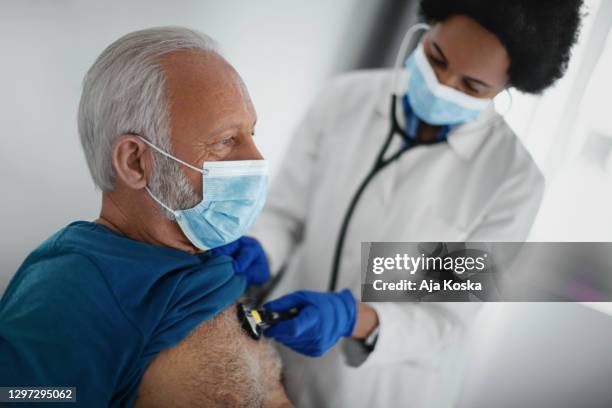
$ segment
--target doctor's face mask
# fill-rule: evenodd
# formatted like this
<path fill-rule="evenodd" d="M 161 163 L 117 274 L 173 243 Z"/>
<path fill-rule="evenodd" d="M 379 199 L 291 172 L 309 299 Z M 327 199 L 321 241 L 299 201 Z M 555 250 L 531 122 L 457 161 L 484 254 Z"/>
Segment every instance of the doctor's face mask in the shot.
<path fill-rule="evenodd" d="M 146 190 L 152 199 L 172 214 L 184 234 L 194 246 L 202 250 L 207 250 L 215 248 L 236 240 L 243 235 L 252 225 L 262 209 L 267 195 L 268 167 L 266 160 L 215 161 L 204 163 L 201 169 L 175 157 L 169 153 L 159 148 L 144 138 L 139 138 L 159 153 L 202 174 L 202 200 L 192 208 L 184 209 L 172 209 L 155 196 L 147 186 Z"/>
<path fill-rule="evenodd" d="M 407 94 L 411 107 L 419 119 L 431 125 L 455 125 L 476 119 L 485 108 L 491 103 L 490 99 L 477 98 L 447 86 L 439 82 L 433 69 L 424 53 L 422 40 L 406 61 L 406 67 L 409 72 L 409 80 Z"/>

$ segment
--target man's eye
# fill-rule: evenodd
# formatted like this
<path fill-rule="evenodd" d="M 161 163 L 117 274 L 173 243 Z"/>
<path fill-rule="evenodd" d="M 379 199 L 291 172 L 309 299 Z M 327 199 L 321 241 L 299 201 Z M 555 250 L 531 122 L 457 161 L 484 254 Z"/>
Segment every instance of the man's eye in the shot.
<path fill-rule="evenodd" d="M 232 135 L 231 137 L 227 137 L 220 140 L 218 143 L 219 144 L 223 146 L 231 145 L 234 141 L 234 137 Z"/>

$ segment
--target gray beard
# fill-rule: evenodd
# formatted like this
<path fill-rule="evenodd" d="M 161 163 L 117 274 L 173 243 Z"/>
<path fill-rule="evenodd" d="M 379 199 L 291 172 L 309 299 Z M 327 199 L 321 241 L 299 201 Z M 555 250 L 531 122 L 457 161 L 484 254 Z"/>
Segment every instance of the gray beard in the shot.
<path fill-rule="evenodd" d="M 201 197 L 194 189 L 189 182 L 179 164 L 168 158 L 158 154 L 153 154 L 153 167 L 152 178 L 149 184 L 149 189 L 160 201 L 173 210 L 182 210 L 191 208 L 195 206 L 201 201 Z M 169 219 L 174 220 L 174 215 L 169 211 L 160 206 L 165 216 Z"/>

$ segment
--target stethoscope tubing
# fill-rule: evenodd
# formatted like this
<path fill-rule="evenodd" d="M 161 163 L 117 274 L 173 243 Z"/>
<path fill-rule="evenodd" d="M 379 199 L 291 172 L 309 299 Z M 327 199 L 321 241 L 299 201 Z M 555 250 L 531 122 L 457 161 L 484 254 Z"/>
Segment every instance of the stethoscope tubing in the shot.
<path fill-rule="evenodd" d="M 341 258 L 348 228 L 352 219 L 354 211 L 360 199 L 367 187 L 377 174 L 389 165 L 397 160 L 407 151 L 416 145 L 421 144 L 416 140 L 410 138 L 399 125 L 396 116 L 396 111 L 397 95 L 393 94 L 391 97 L 391 128 L 385 141 L 374 163 L 374 165 L 362 181 L 353 196 L 343 218 L 336 243 L 328 288 L 328 291 L 334 292 L 336 289 Z M 405 141 L 405 145 L 389 157 L 385 159 L 387 152 L 396 133 L 399 133 Z"/>

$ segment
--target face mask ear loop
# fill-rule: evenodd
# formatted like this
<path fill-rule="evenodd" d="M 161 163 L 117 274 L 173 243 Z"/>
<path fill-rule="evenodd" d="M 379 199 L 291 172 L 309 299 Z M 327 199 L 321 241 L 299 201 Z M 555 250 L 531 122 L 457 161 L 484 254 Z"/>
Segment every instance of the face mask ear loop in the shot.
<path fill-rule="evenodd" d="M 402 95 L 405 90 L 405 84 L 399 84 L 400 79 L 403 66 L 409 46 L 414 35 L 418 31 L 423 30 L 427 30 L 431 27 L 424 23 L 417 23 L 408 29 L 402 40 L 399 50 L 396 57 L 394 68 L 391 95 Z"/>
<path fill-rule="evenodd" d="M 153 144 L 141 136 L 139 135 L 135 135 L 139 138 L 149 146 L 161 154 L 186 166 L 203 174 L 203 170 L 198 168 L 175 157 L 164 151 Z M 145 188 L 147 192 L 153 200 L 161 206 L 168 211 L 176 218 L 179 214 L 177 212 L 166 205 L 154 195 L 148 187 Z"/>
<path fill-rule="evenodd" d="M 152 199 L 165 209 L 171 213 L 175 218 L 178 216 L 177 212 L 167 206 L 152 193 L 148 187 L 145 187 L 146 190 Z"/>
<path fill-rule="evenodd" d="M 191 169 L 196 171 L 202 174 L 204 174 L 204 173 L 203 169 L 194 166 L 164 151 L 153 144 L 146 139 L 138 135 L 136 136 L 139 138 L 149 146 L 161 154 L 177 162 L 186 166 Z"/>

